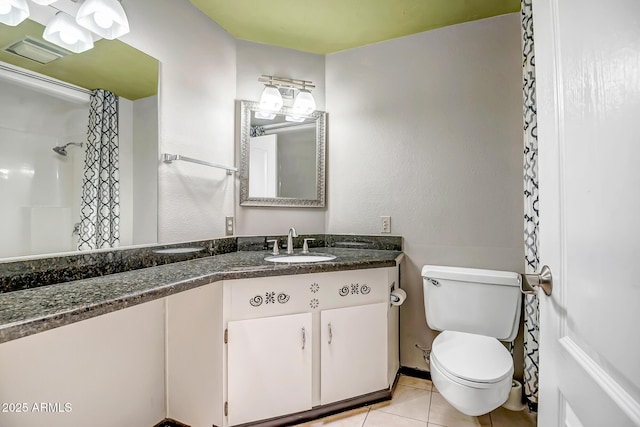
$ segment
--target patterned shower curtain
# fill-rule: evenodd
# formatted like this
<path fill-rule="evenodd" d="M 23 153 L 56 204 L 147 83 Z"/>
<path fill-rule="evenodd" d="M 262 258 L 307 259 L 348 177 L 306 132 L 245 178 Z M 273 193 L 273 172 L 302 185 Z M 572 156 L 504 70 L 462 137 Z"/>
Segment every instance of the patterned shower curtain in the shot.
<path fill-rule="evenodd" d="M 538 246 L 539 208 L 538 187 L 538 173 L 537 162 L 538 156 L 535 58 L 533 33 L 532 0 L 521 0 L 521 19 L 523 63 L 523 79 L 524 167 L 524 230 L 525 252 L 525 273 L 537 273 L 539 261 Z M 525 295 L 524 308 L 525 323 L 524 350 L 524 386 L 525 396 L 530 410 L 537 410 L 538 394 L 538 362 L 539 358 L 538 347 L 539 323 L 538 300 L 536 295 Z"/>
<path fill-rule="evenodd" d="M 119 220 L 120 210 L 119 203 L 118 134 L 118 99 L 116 95 L 108 91 L 97 89 L 92 92 L 90 100 L 89 125 L 83 176 L 80 226 L 79 233 L 78 250 L 84 250 L 117 247 L 119 243 Z"/>

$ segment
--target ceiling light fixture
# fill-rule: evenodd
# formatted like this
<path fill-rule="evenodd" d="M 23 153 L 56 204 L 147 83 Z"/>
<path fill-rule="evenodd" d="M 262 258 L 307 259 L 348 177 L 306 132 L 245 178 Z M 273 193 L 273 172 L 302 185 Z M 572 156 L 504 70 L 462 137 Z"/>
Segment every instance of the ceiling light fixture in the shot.
<path fill-rule="evenodd" d="M 112 40 L 121 36 L 129 32 L 129 23 L 123 7 L 118 0 L 85 0 L 78 11 L 76 18 L 78 24 L 106 39 Z"/>
<path fill-rule="evenodd" d="M 29 15 L 29 8 L 26 0 L 0 0 L 0 22 L 7 25 L 16 26 L 26 19 Z"/>
<path fill-rule="evenodd" d="M 310 81 L 293 79 L 266 75 L 262 75 L 257 81 L 265 84 L 265 88 L 260 99 L 259 108 L 263 110 L 274 112 L 278 112 L 284 104 L 281 91 L 297 91 L 293 104 L 293 115 L 287 116 L 286 120 L 292 121 L 304 121 L 304 117 L 300 120 L 300 116 L 305 116 L 311 114 L 316 108 L 315 101 L 309 89 L 314 89 L 316 86 Z"/>
<path fill-rule="evenodd" d="M 80 53 L 93 48 L 93 39 L 91 33 L 86 29 L 79 26 L 72 17 L 63 12 L 58 12 L 46 27 L 43 34 L 43 38 L 48 41 L 76 53 Z"/>

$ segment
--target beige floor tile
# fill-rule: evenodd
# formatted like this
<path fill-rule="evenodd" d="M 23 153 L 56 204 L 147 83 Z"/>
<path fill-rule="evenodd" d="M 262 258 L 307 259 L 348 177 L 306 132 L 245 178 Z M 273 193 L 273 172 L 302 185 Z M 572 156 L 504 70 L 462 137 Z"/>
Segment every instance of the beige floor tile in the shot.
<path fill-rule="evenodd" d="M 301 424 L 297 424 L 296 427 L 362 427 L 369 411 L 369 407 L 364 407 L 340 413 L 327 417 Z"/>
<path fill-rule="evenodd" d="M 371 412 L 376 411 L 383 412 L 417 420 L 427 422 L 429 415 L 430 400 L 431 393 L 430 391 L 408 386 L 398 385 L 395 390 L 392 399 L 390 403 L 374 405 Z"/>
<path fill-rule="evenodd" d="M 401 375 L 398 380 L 398 385 L 401 385 L 430 390 L 432 389 L 432 383 L 430 380 L 426 380 L 403 375 Z"/>
<path fill-rule="evenodd" d="M 379 411 L 375 411 L 371 410 L 367 416 L 364 427 L 427 427 L 427 423 L 423 421 L 420 421 Z"/>
<path fill-rule="evenodd" d="M 535 427 L 537 424 L 537 418 L 536 413 L 530 412 L 526 409 L 522 411 L 512 411 L 501 407 L 489 413 L 490 415 L 493 427 Z"/>
<path fill-rule="evenodd" d="M 429 417 L 429 423 L 447 427 L 466 427 L 487 426 L 491 426 L 491 417 L 487 414 L 477 417 L 469 416 L 460 412 L 449 404 L 442 396 L 440 393 L 432 393 Z"/>

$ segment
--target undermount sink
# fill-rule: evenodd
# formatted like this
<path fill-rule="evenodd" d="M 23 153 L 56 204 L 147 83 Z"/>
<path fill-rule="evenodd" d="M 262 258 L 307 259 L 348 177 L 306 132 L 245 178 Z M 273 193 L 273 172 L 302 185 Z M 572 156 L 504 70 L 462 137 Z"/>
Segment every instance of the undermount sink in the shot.
<path fill-rule="evenodd" d="M 278 255 L 269 256 L 265 258 L 266 261 L 278 263 L 310 263 L 328 261 L 332 260 L 336 258 L 336 256 L 327 254 L 322 254 L 316 253 L 314 254 Z"/>

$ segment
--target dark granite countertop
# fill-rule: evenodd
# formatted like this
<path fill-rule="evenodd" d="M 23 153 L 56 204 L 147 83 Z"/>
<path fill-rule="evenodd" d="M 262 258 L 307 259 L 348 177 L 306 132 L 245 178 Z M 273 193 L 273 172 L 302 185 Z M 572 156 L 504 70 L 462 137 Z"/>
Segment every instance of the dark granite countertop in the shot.
<path fill-rule="evenodd" d="M 337 255 L 336 259 L 327 262 L 293 264 L 268 262 L 263 259 L 270 254 L 265 251 L 234 252 L 102 276 L 4 293 L 0 293 L 0 343 L 16 339 L 132 306 L 221 280 L 373 268 L 396 266 L 402 256 L 402 252 L 393 250 L 347 249 L 331 247 L 313 248 L 319 252 Z"/>

